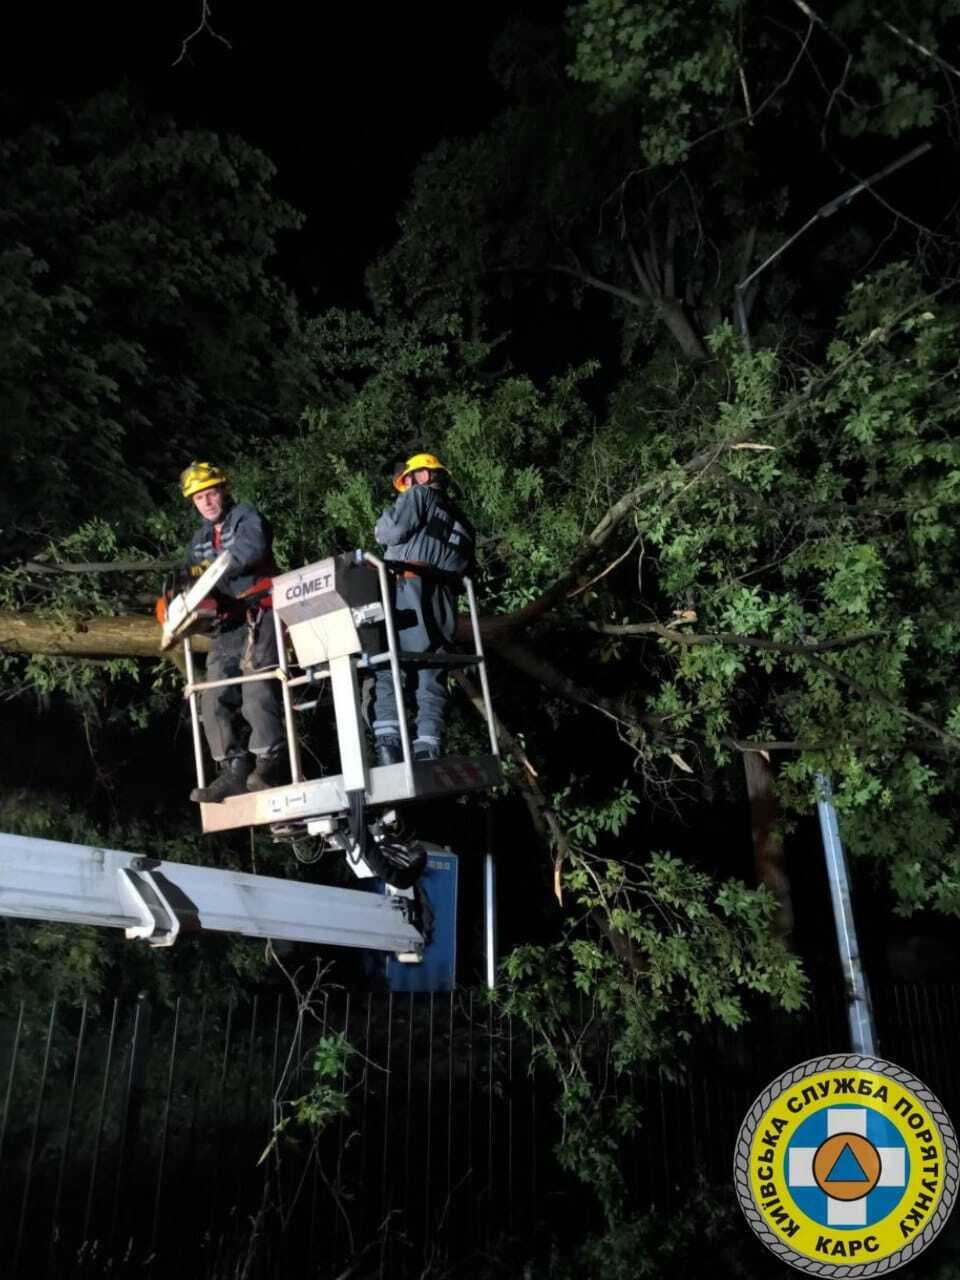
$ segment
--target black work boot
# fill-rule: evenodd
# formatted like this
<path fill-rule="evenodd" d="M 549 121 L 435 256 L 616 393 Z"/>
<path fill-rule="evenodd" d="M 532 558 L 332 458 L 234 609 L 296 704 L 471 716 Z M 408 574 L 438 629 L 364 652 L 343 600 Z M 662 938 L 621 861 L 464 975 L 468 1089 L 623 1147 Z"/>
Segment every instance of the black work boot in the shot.
<path fill-rule="evenodd" d="M 254 770 L 247 779 L 245 789 L 249 792 L 260 791 L 286 784 L 290 781 L 290 773 L 287 752 L 283 749 L 257 755 Z"/>
<path fill-rule="evenodd" d="M 219 763 L 219 773 L 215 780 L 209 785 L 203 788 L 194 788 L 190 794 L 190 800 L 200 803 L 221 803 L 231 796 L 245 794 L 247 778 L 250 771 L 250 761 L 246 754 L 228 757 Z"/>
<path fill-rule="evenodd" d="M 374 746 L 376 762 L 378 766 L 394 765 L 402 762 L 403 758 L 402 743 L 399 737 L 377 735 L 374 740 Z"/>
<path fill-rule="evenodd" d="M 413 744 L 413 758 L 417 761 L 432 760 L 440 758 L 441 752 L 439 744 L 435 742 L 421 739 L 416 739 Z"/>

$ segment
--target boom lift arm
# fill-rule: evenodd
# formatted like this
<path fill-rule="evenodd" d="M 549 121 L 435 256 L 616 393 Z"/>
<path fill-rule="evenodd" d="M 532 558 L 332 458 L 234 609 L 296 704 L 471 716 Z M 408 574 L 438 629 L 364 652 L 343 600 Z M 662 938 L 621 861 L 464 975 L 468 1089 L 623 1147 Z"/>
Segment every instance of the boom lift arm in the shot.
<path fill-rule="evenodd" d="M 171 946 L 182 933 L 228 932 L 254 937 L 363 948 L 397 953 L 399 959 L 418 960 L 424 944 L 414 892 L 389 890 L 385 895 L 166 861 L 114 850 L 0 833 L 0 916 L 119 928 L 132 940 L 142 940 L 152 947 Z"/>

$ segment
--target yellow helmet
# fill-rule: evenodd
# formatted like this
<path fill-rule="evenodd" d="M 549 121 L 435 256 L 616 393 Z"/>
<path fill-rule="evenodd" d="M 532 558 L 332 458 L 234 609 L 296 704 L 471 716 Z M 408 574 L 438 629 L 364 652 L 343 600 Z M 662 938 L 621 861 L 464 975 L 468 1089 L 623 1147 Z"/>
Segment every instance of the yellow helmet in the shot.
<path fill-rule="evenodd" d="M 180 480 L 181 493 L 184 498 L 189 498 L 202 491 L 220 485 L 226 485 L 228 481 L 228 476 L 222 469 L 213 464 L 203 461 L 194 461 L 181 473 Z"/>
<path fill-rule="evenodd" d="M 450 474 L 448 470 L 435 455 L 427 453 L 419 453 L 408 458 L 403 467 L 393 478 L 394 488 L 401 493 L 406 491 L 408 485 L 404 483 L 412 472 L 423 469 L 440 470 Z"/>

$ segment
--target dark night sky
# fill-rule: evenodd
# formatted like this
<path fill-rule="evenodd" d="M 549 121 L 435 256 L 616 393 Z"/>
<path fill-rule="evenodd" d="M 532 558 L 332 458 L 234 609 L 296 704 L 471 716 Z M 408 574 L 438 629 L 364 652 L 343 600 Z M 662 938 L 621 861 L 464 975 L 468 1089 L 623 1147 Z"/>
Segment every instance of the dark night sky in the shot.
<path fill-rule="evenodd" d="M 35 112 L 44 98 L 83 96 L 128 80 L 151 106 L 173 113 L 179 121 L 237 133 L 263 149 L 278 166 L 277 191 L 310 216 L 306 227 L 285 255 L 284 270 L 302 290 L 316 289 L 320 303 L 356 303 L 362 300 L 362 271 L 378 250 L 388 244 L 417 159 L 443 136 L 474 132 L 501 104 L 499 88 L 488 71 L 490 45 L 513 12 L 562 21 L 564 5 L 556 0 L 497 0 L 455 5 L 436 0 L 406 5 L 377 3 L 347 5 L 287 0 L 268 5 L 250 0 L 213 0 L 212 26 L 232 44 L 230 51 L 204 31 L 193 40 L 184 59 L 174 67 L 184 37 L 198 24 L 202 0 L 103 0 L 87 5 L 54 2 L 47 6 L 25 5 L 6 12 L 0 55 L 0 75 L 21 119 Z"/>

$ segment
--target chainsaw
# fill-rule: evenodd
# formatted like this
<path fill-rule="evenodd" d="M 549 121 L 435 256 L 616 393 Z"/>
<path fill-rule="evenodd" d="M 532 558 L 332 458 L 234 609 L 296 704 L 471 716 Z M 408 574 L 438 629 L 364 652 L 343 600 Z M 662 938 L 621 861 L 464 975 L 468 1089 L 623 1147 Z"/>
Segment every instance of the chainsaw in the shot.
<path fill-rule="evenodd" d="M 219 615 L 219 607 L 213 593 L 217 585 L 231 567 L 230 552 L 224 551 L 210 565 L 187 589 L 169 597 L 165 592 L 156 602 L 156 616 L 162 627 L 161 650 L 166 650 L 188 635 L 209 633 L 215 629 Z"/>

